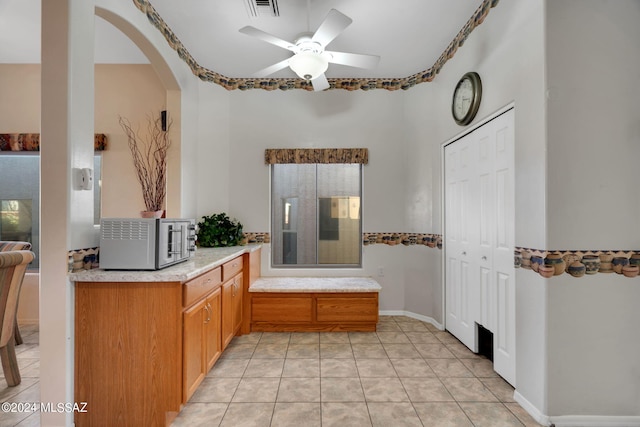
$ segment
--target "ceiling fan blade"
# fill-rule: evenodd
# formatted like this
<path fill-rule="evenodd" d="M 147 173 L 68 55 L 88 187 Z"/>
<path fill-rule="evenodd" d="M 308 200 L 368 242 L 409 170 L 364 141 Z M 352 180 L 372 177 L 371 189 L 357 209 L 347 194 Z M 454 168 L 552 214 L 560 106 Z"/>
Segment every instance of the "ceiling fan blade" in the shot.
<path fill-rule="evenodd" d="M 330 85 L 324 73 L 323 73 L 311 81 L 314 91 L 321 91 L 329 88 L 331 86 Z"/>
<path fill-rule="evenodd" d="M 286 59 L 277 63 L 258 71 L 254 73 L 253 72 L 253 77 L 265 77 L 270 75 L 282 69 L 286 68 L 289 64 L 289 58 Z"/>
<path fill-rule="evenodd" d="M 312 41 L 316 42 L 325 47 L 352 23 L 352 19 L 343 14 L 335 9 L 331 9 L 312 37 Z"/>
<path fill-rule="evenodd" d="M 297 48 L 294 43 L 289 42 L 272 35 L 256 28 L 251 26 L 246 26 L 238 30 L 242 33 L 250 36 L 255 37 L 269 43 L 291 51 L 295 53 L 297 52 Z"/>
<path fill-rule="evenodd" d="M 329 51 L 324 52 L 331 55 L 330 63 L 334 63 L 344 65 L 361 68 L 367 69 L 371 69 L 376 67 L 380 61 L 380 57 L 375 55 L 357 54 L 341 52 Z"/>

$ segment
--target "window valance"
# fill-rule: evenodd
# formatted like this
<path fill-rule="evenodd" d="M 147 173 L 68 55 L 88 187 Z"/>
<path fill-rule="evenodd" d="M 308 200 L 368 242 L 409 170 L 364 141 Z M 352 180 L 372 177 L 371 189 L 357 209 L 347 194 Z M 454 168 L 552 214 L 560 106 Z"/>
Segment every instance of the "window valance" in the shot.
<path fill-rule="evenodd" d="M 346 164 L 350 163 L 359 164 L 368 164 L 368 148 L 327 148 L 323 149 L 265 149 L 265 164 L 303 164 L 307 163 L 324 164 Z"/>
<path fill-rule="evenodd" d="M 14 134 L 0 134 L 0 151 L 11 151 L 15 152 L 24 151 L 40 151 L 40 134 L 36 133 L 16 133 Z M 107 136 L 104 134 L 94 134 L 94 151 L 104 151 L 107 147 Z"/>

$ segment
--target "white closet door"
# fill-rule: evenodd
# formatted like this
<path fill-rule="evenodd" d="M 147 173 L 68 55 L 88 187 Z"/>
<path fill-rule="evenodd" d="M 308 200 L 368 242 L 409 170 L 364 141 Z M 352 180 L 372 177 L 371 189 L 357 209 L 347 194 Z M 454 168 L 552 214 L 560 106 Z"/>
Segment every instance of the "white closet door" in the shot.
<path fill-rule="evenodd" d="M 476 279 L 478 252 L 477 244 L 473 244 L 477 238 L 477 217 L 474 210 L 477 181 L 473 180 L 474 161 L 476 154 L 476 145 L 468 139 L 445 147 L 445 183 L 446 189 L 445 248 L 446 270 L 445 280 L 446 294 L 446 325 L 448 330 L 473 351 L 478 351 L 477 329 L 475 323 L 478 316 L 478 306 L 474 303 L 480 297 Z"/>
<path fill-rule="evenodd" d="M 515 244 L 515 196 L 514 173 L 514 111 L 510 110 L 491 122 L 495 143 L 494 155 L 495 185 L 495 228 L 493 250 L 493 275 L 495 282 L 496 303 L 494 337 L 494 370 L 515 387 L 516 383 L 515 348 L 516 331 L 515 290 L 514 250 Z"/>
<path fill-rule="evenodd" d="M 446 328 L 472 350 L 477 352 L 477 323 L 494 333 L 494 369 L 515 387 L 515 272 L 513 262 L 515 220 L 514 195 L 514 111 L 509 110 L 451 144 L 445 146 L 445 274 Z"/>

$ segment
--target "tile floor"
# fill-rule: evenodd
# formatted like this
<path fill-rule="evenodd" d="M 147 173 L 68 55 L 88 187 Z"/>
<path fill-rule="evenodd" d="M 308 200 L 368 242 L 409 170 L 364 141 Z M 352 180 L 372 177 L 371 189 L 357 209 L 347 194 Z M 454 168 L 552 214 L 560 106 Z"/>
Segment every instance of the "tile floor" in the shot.
<path fill-rule="evenodd" d="M 367 426 L 397 427 L 404 426 L 539 426 L 513 399 L 513 388 L 496 374 L 488 360 L 471 352 L 447 332 L 440 331 L 431 325 L 408 317 L 381 316 L 377 332 L 365 333 L 255 333 L 235 338 L 172 425 L 176 426 L 296 426 L 348 427 Z M 22 330 L 25 344 L 17 347 L 23 382 L 16 388 L 0 388 L 0 401 L 39 401 L 39 363 L 37 327 L 24 326 Z M 0 426 L 39 426 L 38 415 L 0 413 Z"/>

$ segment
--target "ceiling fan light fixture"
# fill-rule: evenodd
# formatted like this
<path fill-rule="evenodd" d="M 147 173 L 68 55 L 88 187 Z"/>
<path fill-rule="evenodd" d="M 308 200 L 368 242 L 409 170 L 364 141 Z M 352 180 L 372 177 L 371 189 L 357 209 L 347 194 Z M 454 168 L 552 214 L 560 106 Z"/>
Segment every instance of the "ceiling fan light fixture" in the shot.
<path fill-rule="evenodd" d="M 289 61 L 289 67 L 301 78 L 308 80 L 313 80 L 324 73 L 328 68 L 329 63 L 328 58 L 320 53 L 312 52 L 303 52 L 296 53 Z"/>

